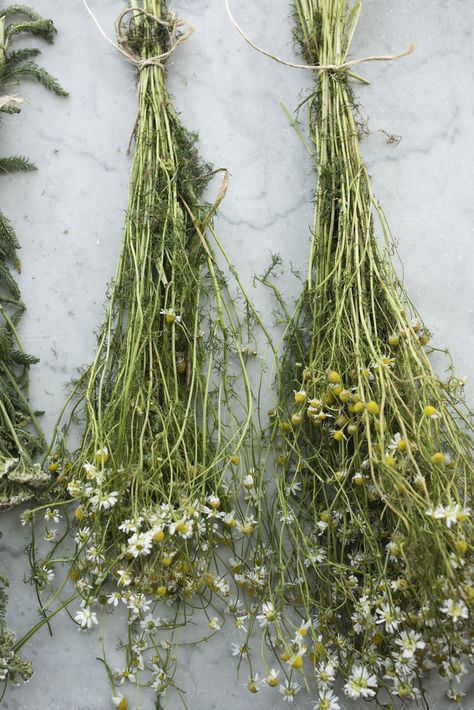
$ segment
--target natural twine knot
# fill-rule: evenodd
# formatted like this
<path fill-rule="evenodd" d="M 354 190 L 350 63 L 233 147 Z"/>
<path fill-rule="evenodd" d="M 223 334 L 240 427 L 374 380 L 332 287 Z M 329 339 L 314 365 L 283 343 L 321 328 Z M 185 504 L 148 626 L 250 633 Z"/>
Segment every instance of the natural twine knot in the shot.
<path fill-rule="evenodd" d="M 181 33 L 180 28 L 184 26 L 185 22 L 170 12 L 171 21 L 166 21 L 141 8 L 126 8 L 120 14 L 116 22 L 116 32 L 118 44 L 118 48 L 122 55 L 135 65 L 139 71 L 149 66 L 155 66 L 164 67 L 163 62 L 183 43 L 191 36 L 194 30 L 191 26 L 185 31 Z M 134 15 L 136 14 L 144 16 L 168 30 L 170 42 L 170 48 L 164 53 L 145 59 L 136 54 L 130 46 L 127 33 L 123 28 L 123 20 L 129 14 Z"/>
<path fill-rule="evenodd" d="M 357 65 L 368 62 L 379 61 L 392 61 L 411 54 L 415 48 L 414 44 L 410 43 L 404 51 L 397 54 L 370 56 L 352 60 L 338 64 L 320 64 L 316 65 L 300 64 L 287 61 L 260 47 L 253 42 L 240 26 L 232 14 L 230 8 L 229 0 L 225 0 L 225 4 L 228 16 L 237 31 L 251 47 L 260 53 L 287 67 L 322 72 L 338 72 L 345 71 Z"/>
<path fill-rule="evenodd" d="M 123 56 L 129 61 L 136 66 L 138 71 L 140 71 L 147 67 L 154 66 L 164 68 L 164 63 L 174 51 L 190 37 L 194 31 L 193 27 L 189 27 L 184 31 L 179 30 L 186 24 L 183 20 L 170 13 L 171 21 L 166 21 L 141 8 L 126 8 L 120 14 L 116 22 L 116 29 L 117 43 L 110 39 L 104 31 L 88 4 L 87 0 L 83 0 L 83 4 L 102 35 L 106 40 L 110 44 Z M 135 52 L 129 43 L 128 35 L 123 25 L 124 18 L 130 14 L 134 15 L 136 14 L 145 16 L 168 30 L 170 42 L 170 48 L 162 54 L 147 58 L 143 58 Z"/>

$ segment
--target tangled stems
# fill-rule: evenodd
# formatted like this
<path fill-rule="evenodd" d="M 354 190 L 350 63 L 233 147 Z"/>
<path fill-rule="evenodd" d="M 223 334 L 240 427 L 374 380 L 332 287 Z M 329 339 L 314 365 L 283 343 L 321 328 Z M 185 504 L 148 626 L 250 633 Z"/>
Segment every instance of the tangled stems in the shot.
<path fill-rule="evenodd" d="M 93 363 L 82 375 L 64 411 L 73 410 L 70 419 L 63 415 L 46 461 L 55 476 L 49 505 L 25 512 L 23 522 L 46 519 L 45 539 L 52 547 L 40 561 L 36 537 L 30 548 L 32 579 L 41 595 L 43 612 L 47 615 L 62 596 L 68 580 L 55 584 L 55 570 L 65 566 L 81 597 L 81 606 L 72 613 L 80 631 L 99 625 L 98 614 L 119 605 L 129 616 L 127 638 L 121 642 L 127 660 L 122 671 L 109 667 L 105 646 L 103 659 L 114 688 L 115 703 L 127 707 L 117 688 L 127 680 L 152 687 L 159 698 L 174 681 L 176 656 L 172 637 L 196 607 L 204 612 L 206 638 L 220 627 L 213 613 L 213 596 L 229 597 L 228 563 L 223 561 L 222 545 L 233 546 L 234 537 L 250 534 L 255 526 L 244 503 L 232 508 L 231 497 L 235 492 L 233 471 L 241 471 L 241 449 L 251 435 L 252 401 L 246 367 L 249 352 L 241 344 L 250 338 L 245 295 L 232 297 L 214 252 L 230 263 L 210 223 L 216 207 L 204 204 L 201 196 L 213 173 L 198 157 L 195 137 L 186 131 L 172 107 L 165 85 L 164 60 L 179 43 L 178 22 L 160 0 L 145 0 L 121 14 L 117 29 L 120 47 L 138 68 L 138 115 L 135 132 L 136 148 L 132 166 L 123 245 Z M 67 548 L 68 529 L 57 532 L 64 518 L 76 538 L 72 555 Z M 83 431 L 79 448 L 74 453 L 69 449 L 78 425 Z M 171 619 L 156 615 L 164 602 L 171 610 Z M 74 503 L 74 514 L 68 518 L 69 503 Z"/>
<path fill-rule="evenodd" d="M 285 632 L 281 619 L 267 636 L 286 650 L 308 659 L 296 666 L 317 680 L 318 708 L 338 708 L 332 689 L 336 676 L 342 677 L 347 697 L 383 700 L 383 690 L 405 699 L 419 699 L 422 674 L 433 668 L 447 681 L 450 698 L 460 698 L 457 682 L 466 671 L 465 663 L 473 658 L 473 532 L 470 509 L 474 478 L 472 415 L 462 399 L 463 380 L 455 378 L 451 364 L 447 383 L 433 372 L 427 348 L 429 335 L 397 276 L 393 261 L 395 250 L 382 209 L 376 201 L 360 151 L 353 96 L 346 70 L 318 71 L 316 89 L 309 99 L 309 129 L 315 152 L 318 178 L 313 235 L 305 287 L 288 327 L 275 423 L 278 498 L 283 530 L 291 544 L 278 546 L 279 574 L 275 577 L 279 592 L 272 597 L 278 612 L 287 604 L 310 622 L 304 643 Z M 341 65 L 347 60 L 361 7 L 360 0 L 295 0 L 297 36 L 309 65 Z"/>

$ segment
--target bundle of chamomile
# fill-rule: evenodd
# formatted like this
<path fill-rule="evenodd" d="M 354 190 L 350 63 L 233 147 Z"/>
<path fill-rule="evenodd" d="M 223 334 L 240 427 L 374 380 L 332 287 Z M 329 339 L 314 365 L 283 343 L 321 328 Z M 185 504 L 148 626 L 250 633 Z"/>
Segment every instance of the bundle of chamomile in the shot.
<path fill-rule="evenodd" d="M 142 0 L 122 12 L 117 22 L 118 48 L 136 66 L 138 77 L 138 114 L 134 133 L 135 145 L 122 250 L 108 299 L 106 320 L 99 331 L 96 358 L 79 376 L 65 409 L 45 464 L 55 480 L 49 491 L 49 504 L 25 511 L 22 523 L 32 525 L 34 537 L 30 550 L 33 578 L 47 618 L 72 580 L 76 591 L 68 609 L 80 632 L 92 629 L 117 607 L 127 619 L 126 636 L 120 643 L 126 661 L 120 671 L 109 665 L 106 647 L 102 660 L 112 683 L 114 704 L 127 708 L 127 688 L 124 683 L 150 687 L 157 695 L 157 708 L 170 685 L 180 692 L 175 680 L 177 649 L 173 634 L 198 610 L 194 640 L 216 634 L 222 622 L 211 601 L 216 595 L 232 615 L 237 608 L 230 600 L 232 579 L 228 559 L 234 544 L 254 531 L 257 521 L 252 517 L 241 478 L 243 446 L 251 437 L 252 399 L 247 373 L 249 321 L 246 315 L 246 298 L 231 291 L 214 251 L 231 264 L 212 226 L 212 218 L 226 190 L 227 176 L 212 207 L 201 196 L 216 171 L 198 157 L 196 137 L 185 129 L 171 103 L 165 84 L 167 59 L 189 34 L 161 0 Z M 45 520 L 48 551 L 43 556 L 36 522 Z M 77 450 L 70 443 L 82 431 Z M 67 547 L 72 533 L 74 542 L 72 552 Z M 65 568 L 69 581 L 59 575 Z"/>
<path fill-rule="evenodd" d="M 447 381 L 437 376 L 430 362 L 430 334 L 407 295 L 394 267 L 395 246 L 381 208 L 376 199 L 358 146 L 362 127 L 357 123 L 352 86 L 354 64 L 346 64 L 362 5 L 361 0 L 295 0 L 298 40 L 308 64 L 315 67 L 316 88 L 306 100 L 318 182 L 307 278 L 294 315 L 289 319 L 273 426 L 280 534 L 276 536 L 277 564 L 268 596 L 258 611 L 267 644 L 274 649 L 286 678 L 285 696 L 293 698 L 304 683 L 316 682 L 317 709 L 338 710 L 341 702 L 338 692 L 354 700 L 421 699 L 424 677 L 433 670 L 446 681 L 449 698 L 460 700 L 460 681 L 473 657 L 474 615 L 472 496 L 474 484 L 473 418 L 463 399 L 464 380 L 457 378 L 450 362 Z"/>

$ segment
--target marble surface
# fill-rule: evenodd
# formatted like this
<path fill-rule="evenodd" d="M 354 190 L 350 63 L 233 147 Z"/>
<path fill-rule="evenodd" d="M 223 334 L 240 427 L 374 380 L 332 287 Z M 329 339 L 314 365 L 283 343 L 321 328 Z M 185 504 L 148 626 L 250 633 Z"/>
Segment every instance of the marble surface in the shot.
<path fill-rule="evenodd" d="M 42 423 L 49 436 L 75 370 L 90 360 L 94 350 L 94 330 L 102 320 L 105 288 L 113 274 L 121 241 L 130 159 L 125 153 L 135 118 L 135 72 L 99 35 L 79 0 L 34 0 L 36 10 L 54 19 L 59 31 L 55 47 L 45 47 L 42 61 L 72 93 L 67 101 L 25 82 L 20 91 L 28 100 L 20 116 L 3 116 L 0 134 L 1 153 L 22 152 L 39 165 L 38 173 L 1 176 L 2 208 L 13 221 L 23 244 L 21 286 L 29 310 L 20 327 L 25 346 L 42 359 L 32 372 L 31 392 L 36 407 L 46 410 Z M 394 63 L 366 65 L 360 72 L 373 83 L 356 89 L 369 131 L 362 144 L 376 191 L 398 240 L 407 288 L 433 332 L 436 345 L 451 348 L 459 375 L 474 375 L 474 246 L 474 162 L 473 3 L 468 0 L 366 0 L 353 56 L 399 51 L 413 40 L 418 46 L 415 55 Z M 172 94 L 187 126 L 200 132 L 202 156 L 231 172 L 230 189 L 216 221 L 217 231 L 246 283 L 268 262 L 270 252 L 278 252 L 297 269 L 306 265 L 314 181 L 310 160 L 280 104 L 292 111 L 311 82 L 311 73 L 282 67 L 253 52 L 231 28 L 221 0 L 178 0 L 171 7 L 195 27 L 195 34 L 174 56 L 168 71 Z M 11 691 L 2 706 L 11 710 L 100 710 L 111 707 L 110 690 L 101 666 L 95 659 L 99 652 L 99 634 L 79 635 L 63 613 L 54 621 L 52 641 L 44 628 L 24 650 L 33 660 L 36 673 L 30 684 Z M 205 646 L 183 653 L 179 680 L 191 710 L 236 709 L 269 710 L 286 706 L 277 695 L 263 692 L 251 697 L 244 688 L 246 677 L 236 678 L 231 661 L 232 632 L 226 632 Z M 23 581 L 28 563 L 22 552 L 29 539 L 13 512 L 0 519 L 2 566 L 12 581 L 9 622 L 22 635 L 37 619 L 33 589 Z M 234 13 L 256 42 L 293 61 L 288 0 L 233 0 Z M 119 0 L 89 0 L 103 27 L 112 34 L 114 19 L 124 4 Z M 270 299 L 262 289 L 250 291 L 259 308 L 270 318 Z M 281 285 L 289 300 L 297 295 L 298 283 L 288 270 Z M 431 710 L 449 707 L 436 687 L 432 688 Z M 292 707 L 306 710 L 313 705 L 302 693 Z M 462 703 L 463 710 L 474 710 L 473 688 Z M 145 694 L 136 704 L 145 710 L 153 706 Z M 401 136 L 399 144 L 388 143 L 386 133 Z M 169 700 L 169 710 L 182 707 L 178 700 Z M 473 401 L 474 387 L 468 385 L 468 397 Z"/>

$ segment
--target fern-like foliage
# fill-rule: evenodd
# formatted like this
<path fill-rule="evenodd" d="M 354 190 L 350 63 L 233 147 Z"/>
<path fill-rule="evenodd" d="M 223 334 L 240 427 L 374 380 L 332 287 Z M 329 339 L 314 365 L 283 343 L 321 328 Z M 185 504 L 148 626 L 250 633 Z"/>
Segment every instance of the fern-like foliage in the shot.
<path fill-rule="evenodd" d="M 19 338 L 17 327 L 25 308 L 13 271 L 20 271 L 20 263 L 17 253 L 19 245 L 13 226 L 0 210 L 0 511 L 32 498 L 49 479 L 33 461 L 44 449 L 44 439 L 28 399 L 28 379 L 30 366 L 37 362 L 37 358 L 24 352 Z M 0 87 L 2 91 L 26 78 L 34 79 L 55 93 L 61 95 L 67 94 L 56 79 L 34 61 L 41 52 L 36 48 L 11 50 L 11 42 L 17 35 L 30 34 L 52 44 L 56 30 L 51 20 L 44 19 L 33 10 L 22 5 L 13 5 L 0 11 Z M 16 651 L 16 636 L 6 628 L 4 619 L 7 599 L 6 589 L 8 585 L 6 578 L 0 574 L 0 682 L 28 680 L 32 673 L 31 663 L 21 658 Z M 37 168 L 25 156 L 0 157 L 0 175 L 18 171 L 31 171 Z M 22 99 L 8 91 L 0 96 L 0 112 L 13 114 L 20 111 Z"/>

